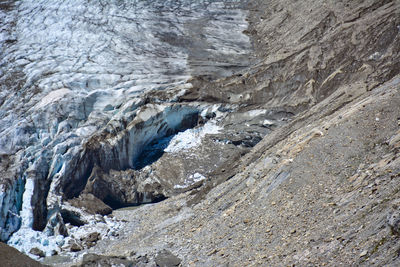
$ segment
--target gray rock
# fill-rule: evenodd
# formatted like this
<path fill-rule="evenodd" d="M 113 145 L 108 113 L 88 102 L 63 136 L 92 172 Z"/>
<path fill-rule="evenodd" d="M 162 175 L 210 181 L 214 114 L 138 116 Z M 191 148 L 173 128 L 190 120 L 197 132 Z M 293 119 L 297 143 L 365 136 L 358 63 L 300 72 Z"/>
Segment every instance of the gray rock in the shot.
<path fill-rule="evenodd" d="M 163 199 L 163 189 L 160 184 L 156 179 L 148 179 L 146 182 L 146 186 L 140 184 L 145 178 L 138 171 L 132 170 L 119 171 L 111 170 L 109 172 L 105 172 L 98 167 L 95 167 L 92 172 L 91 176 L 89 178 L 83 193 L 78 199 L 83 199 L 85 195 L 92 195 L 101 202 L 107 203 L 105 205 L 115 208 L 131 205 L 153 202 L 160 198 Z M 90 202 L 85 203 L 81 202 L 82 206 L 92 210 L 94 209 L 87 206 Z"/>
<path fill-rule="evenodd" d="M 32 248 L 29 252 L 31 254 L 36 255 L 34 256 L 39 256 L 41 258 L 46 256 L 44 252 L 38 248 L 34 247 L 36 248 Z"/>
<path fill-rule="evenodd" d="M 79 210 L 73 209 L 69 209 L 69 207 L 64 205 L 60 212 L 61 215 L 65 223 L 69 223 L 74 226 L 81 226 L 88 223 L 88 222 L 85 217 L 84 219 L 83 213 L 85 212 Z"/>
<path fill-rule="evenodd" d="M 48 223 L 44 231 L 49 235 L 63 235 L 64 237 L 68 236 L 68 231 L 64 223 L 64 221 L 60 213 L 55 213 L 54 215 L 49 218 Z"/>
<path fill-rule="evenodd" d="M 159 267 L 172 267 L 179 266 L 181 262 L 181 259 L 180 259 L 169 251 L 164 249 L 157 254 L 155 258 L 156 265 Z"/>
<path fill-rule="evenodd" d="M 83 256 L 82 262 L 78 265 L 76 266 L 81 267 L 92 267 L 103 266 L 108 267 L 115 266 L 132 267 L 137 266 L 135 261 L 133 261 L 129 260 L 124 257 L 110 256 L 106 256 L 88 253 Z"/>
<path fill-rule="evenodd" d="M 73 252 L 77 252 L 82 250 L 83 248 L 82 246 L 77 243 L 74 242 L 70 247 L 70 251 Z"/>
<path fill-rule="evenodd" d="M 91 233 L 85 237 L 82 237 L 81 240 L 85 247 L 90 248 L 94 246 L 97 242 L 97 241 L 101 239 L 100 233 L 96 232 L 92 232 L 94 233 Z"/>
<path fill-rule="evenodd" d="M 73 206 L 79 208 L 84 208 L 87 213 L 94 214 L 107 215 L 111 213 L 112 209 L 102 201 L 96 197 L 92 194 L 88 193 L 83 193 L 77 198 L 75 198 L 67 201 Z"/>

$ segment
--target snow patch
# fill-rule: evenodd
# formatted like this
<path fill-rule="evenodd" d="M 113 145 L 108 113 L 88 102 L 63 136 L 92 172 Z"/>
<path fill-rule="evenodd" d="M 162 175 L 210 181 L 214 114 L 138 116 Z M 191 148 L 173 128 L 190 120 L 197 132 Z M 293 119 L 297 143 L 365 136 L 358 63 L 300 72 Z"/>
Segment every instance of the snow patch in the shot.
<path fill-rule="evenodd" d="M 58 101 L 65 97 L 68 94 L 72 92 L 70 89 L 63 88 L 58 90 L 52 91 L 43 98 L 42 99 L 36 106 L 36 108 L 40 109 L 41 108 L 47 106 L 47 105 Z"/>
<path fill-rule="evenodd" d="M 182 189 L 187 188 L 196 183 L 202 181 L 206 179 L 206 177 L 199 173 L 195 173 L 191 175 L 185 180 L 185 181 L 183 185 L 175 185 L 174 188 L 177 189 Z"/>
<path fill-rule="evenodd" d="M 247 112 L 248 116 L 253 117 L 255 117 L 261 115 L 265 115 L 267 112 L 267 110 L 263 109 L 254 109 L 256 110 L 251 110 Z"/>
<path fill-rule="evenodd" d="M 167 148 L 164 149 L 165 152 L 170 153 L 175 153 L 199 146 L 201 143 L 203 138 L 208 134 L 218 134 L 221 129 L 221 127 L 217 125 L 213 122 L 208 122 L 202 127 L 197 128 L 193 129 L 189 129 L 183 132 L 181 132 L 174 136 L 170 142 Z"/>
<path fill-rule="evenodd" d="M 263 126 L 272 126 L 272 125 L 276 124 L 274 121 L 266 119 L 266 120 L 263 121 Z"/>

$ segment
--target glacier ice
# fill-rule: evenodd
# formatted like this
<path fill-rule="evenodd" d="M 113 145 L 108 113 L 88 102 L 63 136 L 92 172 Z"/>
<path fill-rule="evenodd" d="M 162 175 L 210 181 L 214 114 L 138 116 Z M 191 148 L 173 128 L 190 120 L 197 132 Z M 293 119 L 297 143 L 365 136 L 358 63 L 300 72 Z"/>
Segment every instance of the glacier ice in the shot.
<path fill-rule="evenodd" d="M 34 183 L 33 179 L 26 179 L 25 186 L 25 190 L 23 194 L 22 211 L 21 209 L 20 215 L 22 222 L 21 228 L 31 228 L 33 223 L 33 218 L 31 202 L 32 197 L 34 189 Z"/>
<path fill-rule="evenodd" d="M 29 0 L 12 2 L 10 10 L 0 10 L 0 156 L 9 157 L 9 165 L 0 178 L 0 239 L 5 241 L 15 232 L 8 243 L 26 252 L 32 247 L 36 246 L 49 254 L 60 249 L 60 236 L 50 237 L 46 233 L 32 229 L 33 224 L 45 229 L 46 223 L 63 205 L 63 197 L 74 197 L 87 178 L 94 164 L 104 164 L 105 168 L 125 169 L 135 167 L 135 161 L 145 146 L 155 140 L 187 128 L 181 125 L 183 120 L 202 111 L 205 107 L 175 105 L 171 104 L 191 86 L 189 79 L 194 75 L 225 76 L 247 66 L 251 45 L 247 36 L 241 32 L 247 28 L 246 11 L 225 6 L 225 1 L 163 1 L 109 1 L 105 4 L 98 1 L 73 0 L 69 1 Z M 171 153 L 196 146 L 206 134 L 218 133 L 219 127 L 215 124 L 207 123 L 203 127 L 189 130 L 174 137 L 165 151 Z M 176 94 L 168 101 L 157 106 L 149 106 L 144 96 L 148 91 L 176 89 Z M 81 231 L 71 227 L 70 232 Z"/>

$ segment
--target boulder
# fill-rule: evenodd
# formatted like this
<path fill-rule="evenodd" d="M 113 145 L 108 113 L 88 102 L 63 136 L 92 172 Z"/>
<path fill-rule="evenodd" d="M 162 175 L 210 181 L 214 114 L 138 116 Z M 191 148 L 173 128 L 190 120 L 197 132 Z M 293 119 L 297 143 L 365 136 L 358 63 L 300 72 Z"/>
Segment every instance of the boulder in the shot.
<path fill-rule="evenodd" d="M 125 258 L 127 257 L 110 256 L 106 256 L 89 253 L 83 256 L 82 262 L 78 265 L 75 267 L 94 267 L 101 266 L 108 267 L 115 266 L 130 267 L 137 266 L 135 261 L 132 261 Z"/>
<path fill-rule="evenodd" d="M 68 201 L 72 206 L 79 208 L 84 208 L 87 213 L 94 214 L 107 215 L 111 213 L 112 209 L 102 201 L 101 200 L 90 193 L 83 193 L 77 198 L 75 198 Z"/>
<path fill-rule="evenodd" d="M 180 259 L 169 251 L 164 249 L 157 254 L 155 258 L 156 265 L 159 267 L 172 267 L 179 266 L 181 262 L 181 259 Z"/>
<path fill-rule="evenodd" d="M 77 252 L 82 250 L 83 248 L 82 246 L 77 243 L 74 242 L 70 247 L 70 251 L 73 252 Z"/>
<path fill-rule="evenodd" d="M 88 236 L 82 237 L 80 238 L 85 247 L 90 248 L 94 246 L 97 242 L 97 241 L 101 239 L 100 233 L 96 232 L 94 232 L 87 235 Z"/>
<path fill-rule="evenodd" d="M 42 258 L 46 256 L 44 252 L 40 249 L 35 247 L 36 248 L 32 248 L 29 252 L 31 254 L 39 257 Z"/>

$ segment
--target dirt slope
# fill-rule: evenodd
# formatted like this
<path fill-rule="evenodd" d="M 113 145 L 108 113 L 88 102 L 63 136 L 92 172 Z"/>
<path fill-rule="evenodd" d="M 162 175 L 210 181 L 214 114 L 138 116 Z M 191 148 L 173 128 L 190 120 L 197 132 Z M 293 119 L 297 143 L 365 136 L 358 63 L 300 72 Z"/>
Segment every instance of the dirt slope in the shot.
<path fill-rule="evenodd" d="M 14 267 L 18 267 L 22 266 L 27 267 L 38 267 L 45 266 L 34 260 L 15 249 L 1 242 L 0 243 L 0 264 L 1 266 Z"/>

